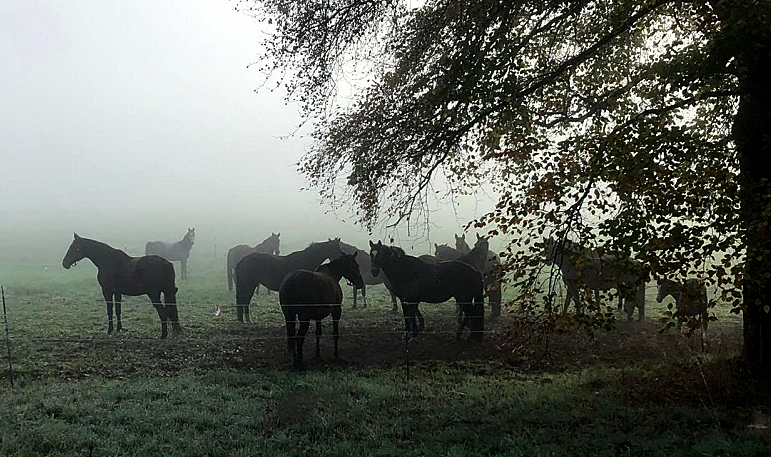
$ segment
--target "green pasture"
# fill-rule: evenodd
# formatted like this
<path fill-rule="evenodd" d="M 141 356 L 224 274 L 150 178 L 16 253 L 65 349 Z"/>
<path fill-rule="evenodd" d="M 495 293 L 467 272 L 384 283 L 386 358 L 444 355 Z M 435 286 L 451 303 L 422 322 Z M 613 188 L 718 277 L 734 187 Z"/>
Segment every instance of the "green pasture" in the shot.
<path fill-rule="evenodd" d="M 413 342 L 409 354 L 401 338 L 402 318 L 390 312 L 390 301 L 382 285 L 369 288 L 370 307 L 352 310 L 347 295 L 342 324 L 341 363 L 330 361 L 329 323 L 325 322 L 321 362 L 310 362 L 306 373 L 291 372 L 277 296 L 262 289 L 252 303 L 253 324 L 236 323 L 232 292 L 227 291 L 224 265 L 191 263 L 191 279 L 178 282 L 183 335 L 162 342 L 156 314 L 146 297 L 127 297 L 123 307 L 124 332 L 106 335 L 107 318 L 92 266 L 86 259 L 69 271 L 56 264 L 0 264 L 0 282 L 5 290 L 16 387 L 10 389 L 4 345 L 0 401 L 0 455 L 102 456 L 121 455 L 205 456 L 298 455 L 652 455 L 767 455 L 771 441 L 768 396 L 745 380 L 734 359 L 740 344 L 740 317 L 720 308 L 715 311 L 719 320 L 710 327 L 710 351 L 701 353 L 697 336 L 689 341 L 672 334 L 658 334 L 655 319 L 666 306 L 655 303 L 655 288 L 647 292 L 648 322 L 641 324 L 620 323 L 615 330 L 597 335 L 551 335 L 547 341 L 530 338 L 514 312 L 489 325 L 482 347 L 454 341 L 453 305 L 422 305 L 431 333 Z M 312 360 L 313 337 L 306 340 L 306 358 Z M 224 312 L 219 318 L 214 315 L 215 304 Z"/>

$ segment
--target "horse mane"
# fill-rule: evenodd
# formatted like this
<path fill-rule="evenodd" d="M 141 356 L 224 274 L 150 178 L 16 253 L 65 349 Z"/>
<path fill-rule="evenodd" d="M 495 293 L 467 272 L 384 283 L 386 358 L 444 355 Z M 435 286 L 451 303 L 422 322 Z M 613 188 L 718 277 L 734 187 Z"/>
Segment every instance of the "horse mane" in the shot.
<path fill-rule="evenodd" d="M 392 246 L 390 247 L 394 255 L 394 257 L 398 258 L 403 257 L 406 255 L 404 250 L 401 248 L 396 246 Z"/>

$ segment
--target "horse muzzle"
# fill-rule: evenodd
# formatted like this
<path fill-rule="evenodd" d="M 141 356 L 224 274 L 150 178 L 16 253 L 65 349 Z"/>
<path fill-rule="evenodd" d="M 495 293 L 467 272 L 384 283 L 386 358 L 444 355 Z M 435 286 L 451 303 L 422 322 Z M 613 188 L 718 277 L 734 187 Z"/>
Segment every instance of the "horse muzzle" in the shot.
<path fill-rule="evenodd" d="M 380 268 L 379 267 L 375 267 L 373 266 L 371 270 L 371 272 L 372 276 L 376 277 L 378 276 L 380 272 Z"/>

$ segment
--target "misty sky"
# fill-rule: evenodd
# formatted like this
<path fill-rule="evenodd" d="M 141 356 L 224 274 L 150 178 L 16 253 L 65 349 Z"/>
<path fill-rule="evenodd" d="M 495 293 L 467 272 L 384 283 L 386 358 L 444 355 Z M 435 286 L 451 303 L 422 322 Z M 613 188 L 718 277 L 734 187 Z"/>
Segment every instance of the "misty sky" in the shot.
<path fill-rule="evenodd" d="M 296 106 L 284 104 L 282 92 L 254 91 L 262 81 L 262 74 L 246 66 L 257 58 L 261 36 L 257 21 L 234 10 L 235 3 L 224 0 L 135 0 L 123 2 L 44 0 L 3 0 L 0 4 L 0 85 L 0 219 L 5 240 L 21 228 L 29 233 L 57 232 L 67 244 L 73 233 L 115 241 L 121 231 L 131 231 L 138 237 L 174 240 L 183 236 L 186 227 L 196 227 L 199 243 L 216 230 L 224 239 L 255 243 L 274 231 L 282 231 L 282 241 L 310 242 L 308 219 L 319 229 L 318 240 L 352 229 L 356 243 L 367 239 L 366 232 L 327 213 L 314 193 L 299 191 L 306 184 L 294 167 L 308 145 L 303 136 L 287 137 L 300 122 Z M 460 223 L 449 210 L 448 234 L 459 231 Z M 468 216 L 482 212 L 472 204 Z"/>

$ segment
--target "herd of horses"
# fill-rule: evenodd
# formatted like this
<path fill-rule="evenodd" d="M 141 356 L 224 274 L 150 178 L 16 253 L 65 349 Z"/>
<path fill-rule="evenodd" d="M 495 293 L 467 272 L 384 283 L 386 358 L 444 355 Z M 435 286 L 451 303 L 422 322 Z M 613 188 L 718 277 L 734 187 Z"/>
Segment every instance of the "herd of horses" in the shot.
<path fill-rule="evenodd" d="M 333 320 L 334 356 L 338 357 L 339 324 L 343 294 L 339 282 L 344 277 L 353 288 L 353 306 L 357 307 L 357 295 L 361 292 L 362 304 L 366 306 L 366 285 L 384 284 L 390 293 L 393 309 L 397 309 L 397 297 L 400 301 L 405 324 L 405 338 L 411 339 L 425 329 L 425 321 L 419 309 L 419 303 L 442 303 L 454 297 L 457 309 L 457 339 L 468 328 L 470 341 L 482 341 L 485 320 L 484 298 L 487 296 L 491 319 L 500 315 L 502 275 L 498 256 L 489 249 L 488 238 L 478 235 L 474 247 L 468 246 L 464 235 L 455 235 L 455 247 L 435 244 L 435 255 L 411 256 L 399 247 L 369 242 L 369 252 L 343 242 L 338 238 L 312 243 L 304 249 L 280 256 L 280 233 L 274 233 L 256 246 L 238 245 L 228 251 L 226 267 L 229 291 L 235 286 L 237 321 L 250 322 L 250 301 L 261 285 L 278 292 L 280 305 L 285 318 L 288 346 L 295 368 L 303 369 L 302 347 L 311 321 L 316 321 L 316 354 L 318 358 L 321 320 L 331 315 Z M 195 230 L 190 227 L 181 241 L 171 243 L 159 241 L 147 242 L 145 256 L 133 257 L 104 243 L 75 235 L 61 265 L 67 269 L 86 257 L 98 268 L 97 279 L 107 306 L 108 333 L 121 330 L 121 295 L 137 296 L 147 294 L 157 311 L 161 322 L 161 338 L 167 338 L 169 323 L 174 333 L 181 332 L 177 309 L 174 261 L 181 262 L 181 278 L 187 278 L 187 261 L 195 239 Z M 567 291 L 563 313 L 573 301 L 580 310 L 582 290 L 602 291 L 616 289 L 619 299 L 619 308 L 625 307 L 629 321 L 636 307 L 640 321 L 644 318 L 645 284 L 650 278 L 646 265 L 628 257 L 599 253 L 567 240 L 558 241 L 548 238 L 542 243 L 546 266 L 558 267 Z M 657 300 L 661 302 L 668 294 L 676 299 L 678 317 L 700 316 L 704 332 L 708 323 L 706 289 L 703 282 L 693 279 L 681 284 L 668 279 L 659 281 Z M 117 319 L 117 326 L 113 327 L 113 309 Z"/>

